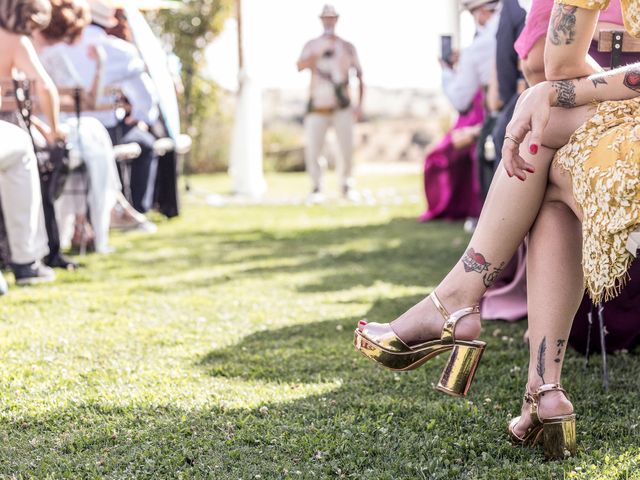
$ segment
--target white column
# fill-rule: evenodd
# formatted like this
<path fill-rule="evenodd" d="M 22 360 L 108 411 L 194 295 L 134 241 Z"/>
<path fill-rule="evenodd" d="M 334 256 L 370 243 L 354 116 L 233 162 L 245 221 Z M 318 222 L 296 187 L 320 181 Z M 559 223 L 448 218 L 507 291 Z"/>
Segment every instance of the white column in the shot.
<path fill-rule="evenodd" d="M 460 13 L 459 0 L 445 0 L 445 4 L 447 13 L 447 24 L 449 33 L 453 36 L 453 44 L 454 48 L 459 49 L 460 47 L 460 36 L 461 32 L 460 23 Z"/>
<path fill-rule="evenodd" d="M 251 63 L 251 55 L 246 54 L 252 50 L 251 39 L 245 34 L 246 29 L 242 28 L 246 18 L 246 13 L 252 11 L 245 5 L 249 0 L 237 1 L 238 17 L 239 49 L 243 49 L 240 56 L 239 82 L 229 168 L 229 173 L 233 181 L 233 192 L 238 195 L 253 197 L 259 197 L 265 193 L 266 187 L 263 171 L 262 125 L 262 90 L 255 72 L 249 68 Z"/>

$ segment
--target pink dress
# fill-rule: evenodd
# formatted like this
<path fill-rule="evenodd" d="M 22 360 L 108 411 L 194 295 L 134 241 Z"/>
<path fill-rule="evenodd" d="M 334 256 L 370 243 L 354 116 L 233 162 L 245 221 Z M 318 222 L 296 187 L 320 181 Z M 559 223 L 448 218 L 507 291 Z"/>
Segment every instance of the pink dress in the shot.
<path fill-rule="evenodd" d="M 547 31 L 554 2 L 553 0 L 533 0 L 530 12 L 527 16 L 524 28 L 514 45 L 516 51 L 521 59 L 525 59 L 537 41 L 541 38 L 545 37 Z M 619 0 L 612 0 L 607 9 L 600 13 L 599 21 L 619 25 L 623 25 L 623 19 L 622 15 L 621 4 Z"/>
<path fill-rule="evenodd" d="M 470 217 L 478 217 L 481 209 L 480 188 L 476 164 L 475 145 L 459 150 L 453 148 L 452 132 L 465 127 L 482 124 L 484 118 L 483 97 L 482 91 L 478 91 L 475 97 L 470 111 L 460 115 L 455 125 L 440 142 L 425 158 L 423 180 L 427 209 L 417 220 L 424 222 L 436 219 L 445 220 L 458 220 Z"/>

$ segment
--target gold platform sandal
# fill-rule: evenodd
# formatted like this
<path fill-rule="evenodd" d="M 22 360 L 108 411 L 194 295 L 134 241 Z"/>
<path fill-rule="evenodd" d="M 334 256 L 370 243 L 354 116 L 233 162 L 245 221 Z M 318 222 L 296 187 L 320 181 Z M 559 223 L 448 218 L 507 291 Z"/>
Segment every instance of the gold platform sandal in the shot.
<path fill-rule="evenodd" d="M 466 396 L 470 387 L 477 367 L 486 346 L 486 342 L 478 341 L 464 341 L 456 340 L 454 333 L 457 322 L 467 315 L 480 313 L 479 306 L 465 308 L 450 314 L 434 292 L 429 296 L 445 320 L 440 339 L 434 339 L 411 347 L 396 336 L 390 324 L 368 323 L 361 321 L 355 332 L 354 344 L 356 349 L 375 362 L 391 370 L 402 371 L 412 370 L 422 365 L 432 358 L 444 352 L 451 351 L 450 356 L 446 364 L 436 389 L 452 396 Z"/>
<path fill-rule="evenodd" d="M 524 401 L 529 404 L 532 423 L 526 431 L 523 437 L 519 437 L 514 431 L 515 426 L 520 422 L 520 416 L 513 419 L 508 426 L 508 432 L 513 444 L 533 447 L 539 444 L 543 445 L 545 457 L 550 460 L 563 459 L 575 455 L 577 447 L 576 440 L 576 419 L 575 414 L 562 415 L 543 419 L 538 416 L 538 407 L 541 396 L 550 391 L 560 391 L 568 398 L 568 394 L 560 384 L 544 384 L 533 394 L 526 392 L 524 396 Z"/>

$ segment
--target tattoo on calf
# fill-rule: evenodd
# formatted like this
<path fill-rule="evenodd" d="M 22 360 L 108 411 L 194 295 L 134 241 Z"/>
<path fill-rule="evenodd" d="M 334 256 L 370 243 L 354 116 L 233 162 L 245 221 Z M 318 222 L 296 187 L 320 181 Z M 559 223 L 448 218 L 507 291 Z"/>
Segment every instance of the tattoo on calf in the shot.
<path fill-rule="evenodd" d="M 561 354 L 563 349 L 566 342 L 566 340 L 564 339 L 558 339 L 556 343 L 557 350 L 556 354 L 556 358 L 554 360 L 555 363 L 560 363 L 561 361 Z"/>
<path fill-rule="evenodd" d="M 537 361 L 537 372 L 542 381 L 543 384 L 546 383 L 544 379 L 545 369 L 545 363 L 546 341 L 546 337 L 543 337 L 538 350 Z"/>
<path fill-rule="evenodd" d="M 486 287 L 489 288 L 494 284 L 497 278 L 504 268 L 506 262 L 502 262 L 498 267 L 493 267 L 493 271 L 485 273 L 483 277 L 483 282 Z"/>
<path fill-rule="evenodd" d="M 552 85 L 556 91 L 557 95 L 557 106 L 568 108 L 572 108 L 576 106 L 576 101 L 575 84 L 570 80 L 563 80 L 561 81 L 557 81 L 552 83 Z"/>
<path fill-rule="evenodd" d="M 562 45 L 569 45 L 574 42 L 576 33 L 576 15 L 577 7 L 573 6 L 556 4 L 553 10 L 549 26 L 549 38 L 552 44 L 559 46 Z"/>
<path fill-rule="evenodd" d="M 632 68 L 628 71 L 626 73 L 624 77 L 624 85 L 632 90 L 637 91 L 635 92 L 640 92 L 640 68 Z"/>
<path fill-rule="evenodd" d="M 491 264 L 486 261 L 485 257 L 481 254 L 476 252 L 473 248 L 469 248 L 463 256 L 461 260 L 463 264 L 466 273 L 475 272 L 481 274 L 488 271 Z"/>

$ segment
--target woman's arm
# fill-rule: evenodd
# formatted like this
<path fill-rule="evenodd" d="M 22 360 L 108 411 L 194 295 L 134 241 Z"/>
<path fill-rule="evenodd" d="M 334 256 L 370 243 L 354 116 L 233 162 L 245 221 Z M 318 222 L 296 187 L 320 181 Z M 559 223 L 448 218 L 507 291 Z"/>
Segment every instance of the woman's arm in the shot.
<path fill-rule="evenodd" d="M 89 91 L 87 93 L 89 102 L 95 107 L 99 97 L 102 95 L 103 81 L 103 69 L 106 59 L 106 55 L 102 46 L 90 45 L 87 52 L 88 56 L 96 62 L 96 69 L 93 81 Z"/>
<path fill-rule="evenodd" d="M 510 176 L 514 175 L 521 179 L 527 178 L 525 172 L 533 173 L 534 166 L 523 161 L 519 154 L 520 144 L 524 142 L 526 135 L 531 132 L 528 143 L 530 152 L 535 154 L 541 142 L 543 132 L 549 121 L 552 107 L 571 108 L 609 100 L 625 100 L 640 96 L 640 62 L 607 72 L 595 74 L 586 78 L 543 82 L 529 89 L 520 97 L 512 120 L 507 129 L 507 140 L 504 144 L 503 151 L 504 166 Z"/>
<path fill-rule="evenodd" d="M 41 108 L 47 119 L 50 127 L 55 138 L 61 138 L 65 135 L 60 131 L 59 116 L 60 109 L 58 92 L 55 85 L 43 67 L 31 42 L 27 37 L 22 37 L 19 43 L 15 54 L 14 61 L 15 67 L 26 75 L 28 79 L 35 79 L 35 89 L 40 102 Z"/>
<path fill-rule="evenodd" d="M 599 16 L 599 10 L 591 10 L 570 5 L 559 4 L 557 0 L 552 11 L 547 34 L 544 53 L 545 76 L 547 80 L 561 80 L 586 76 L 602 70 L 588 55 L 589 48 L 595 32 Z"/>

